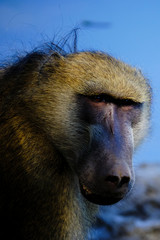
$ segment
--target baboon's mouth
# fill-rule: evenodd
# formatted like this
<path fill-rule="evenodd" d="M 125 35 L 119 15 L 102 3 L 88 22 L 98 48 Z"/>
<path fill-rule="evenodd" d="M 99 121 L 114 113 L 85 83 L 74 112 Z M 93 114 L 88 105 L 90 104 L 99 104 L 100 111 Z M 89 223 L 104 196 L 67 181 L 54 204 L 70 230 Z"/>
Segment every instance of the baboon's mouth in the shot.
<path fill-rule="evenodd" d="M 120 201 L 123 197 L 124 196 L 113 196 L 109 194 L 105 195 L 102 195 L 94 193 L 83 184 L 80 184 L 80 187 L 82 195 L 89 201 L 95 204 L 100 205 L 111 205 L 116 203 Z"/>

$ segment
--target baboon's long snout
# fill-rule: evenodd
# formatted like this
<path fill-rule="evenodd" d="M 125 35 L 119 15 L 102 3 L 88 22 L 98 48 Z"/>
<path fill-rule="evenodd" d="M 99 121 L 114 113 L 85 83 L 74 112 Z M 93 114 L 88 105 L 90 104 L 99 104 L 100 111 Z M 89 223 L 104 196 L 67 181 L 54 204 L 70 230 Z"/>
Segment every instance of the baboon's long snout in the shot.
<path fill-rule="evenodd" d="M 108 165 L 108 169 L 104 169 L 96 175 L 92 181 L 93 182 L 89 181 L 84 184 L 81 184 L 81 191 L 84 196 L 90 201 L 93 203 L 101 205 L 108 205 L 113 204 L 119 201 L 125 197 L 125 196 L 130 190 L 133 184 L 133 177 L 130 168 L 124 163 L 120 163 L 122 164 L 116 164 L 111 167 L 111 169 Z"/>

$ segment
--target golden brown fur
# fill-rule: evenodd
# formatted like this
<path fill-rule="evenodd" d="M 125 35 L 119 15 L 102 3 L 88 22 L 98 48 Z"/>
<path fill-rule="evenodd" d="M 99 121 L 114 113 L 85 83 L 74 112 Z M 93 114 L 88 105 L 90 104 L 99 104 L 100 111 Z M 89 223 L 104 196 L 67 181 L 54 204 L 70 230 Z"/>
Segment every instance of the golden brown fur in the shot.
<path fill-rule="evenodd" d="M 139 71 L 105 54 L 98 52 L 84 52 L 66 55 L 64 56 L 53 51 L 52 54 L 38 53 L 33 53 L 27 56 L 19 62 L 10 67 L 6 68 L 5 72 L 0 81 L 0 178 L 0 216 L 2 224 L 0 226 L 0 238 L 6 240 L 10 239 L 23 240 L 84 240 L 97 207 L 83 198 L 79 189 L 79 181 L 75 171 L 76 159 L 83 154 L 88 143 L 89 139 L 89 133 L 88 126 L 82 125 L 82 121 L 79 118 L 79 111 L 80 107 L 77 103 L 77 97 L 80 95 L 95 95 L 105 93 L 110 95 L 117 99 L 132 99 L 133 101 L 143 103 L 143 110 L 138 123 L 133 130 L 135 148 L 143 138 L 148 128 L 148 124 L 150 108 L 150 88 L 146 80 Z"/>

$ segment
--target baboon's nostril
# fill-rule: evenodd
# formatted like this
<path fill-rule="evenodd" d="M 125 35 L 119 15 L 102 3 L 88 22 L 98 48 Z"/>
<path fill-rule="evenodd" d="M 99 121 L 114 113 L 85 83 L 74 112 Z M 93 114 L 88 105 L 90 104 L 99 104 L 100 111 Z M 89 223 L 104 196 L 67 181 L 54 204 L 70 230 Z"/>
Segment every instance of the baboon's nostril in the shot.
<path fill-rule="evenodd" d="M 113 185 L 118 185 L 120 182 L 120 178 L 118 176 L 114 176 L 110 175 L 111 176 L 106 177 L 106 182 L 109 182 L 115 184 Z"/>
<path fill-rule="evenodd" d="M 120 187 L 125 184 L 128 184 L 130 181 L 130 177 L 124 176 L 123 178 L 122 176 L 120 183 L 119 182 L 119 187 Z"/>

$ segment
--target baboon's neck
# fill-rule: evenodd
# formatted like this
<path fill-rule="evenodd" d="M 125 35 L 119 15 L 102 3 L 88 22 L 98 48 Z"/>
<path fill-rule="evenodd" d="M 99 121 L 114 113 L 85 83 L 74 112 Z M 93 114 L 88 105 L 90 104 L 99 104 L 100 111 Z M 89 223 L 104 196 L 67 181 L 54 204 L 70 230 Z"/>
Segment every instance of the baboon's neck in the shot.
<path fill-rule="evenodd" d="M 10 149 L 9 156 L 2 152 L 0 159 L 1 159 L 2 179 L 7 186 L 13 188 L 8 190 L 4 185 L 4 190 L 9 195 L 3 207 L 2 214 L 4 225 L 11 229 L 6 239 L 12 238 L 18 240 L 26 240 L 30 239 L 37 240 L 84 240 L 87 227 L 89 224 L 86 219 L 90 219 L 91 213 L 88 209 L 87 204 L 81 195 L 79 189 L 78 179 L 68 165 L 66 161 L 56 150 L 50 140 L 46 138 L 45 134 L 35 129 L 31 124 L 27 122 L 16 114 L 13 118 L 8 119 L 8 124 L 1 129 L 2 133 L 1 136 L 4 136 L 4 144 Z M 5 142 L 5 139 L 9 139 L 10 134 L 13 134 L 13 141 Z M 8 178 L 3 180 L 3 172 L 7 172 Z M 2 226 L 1 232 L 2 236 L 4 231 L 6 235 L 5 227 Z M 8 167 L 8 158 L 12 167 Z M 15 155 L 12 155 L 12 151 L 14 151 Z M 5 209 L 10 209 L 7 213 Z M 2 143 L 3 141 L 3 137 L 1 137 Z M 16 164 L 17 168 L 14 167 Z"/>
<path fill-rule="evenodd" d="M 76 186 L 75 179 L 72 179 L 71 176 L 64 175 L 63 175 L 56 176 L 55 186 L 56 196 L 53 200 L 53 209 L 54 213 L 53 226 L 53 234 L 55 234 L 53 239 L 56 240 L 64 239 L 67 240 L 81 240 L 85 239 L 84 235 L 86 231 L 86 225 L 88 225 L 88 222 L 86 222 L 87 212 L 86 206 L 79 191 L 78 186 Z M 57 187 L 56 182 L 59 183 Z"/>

